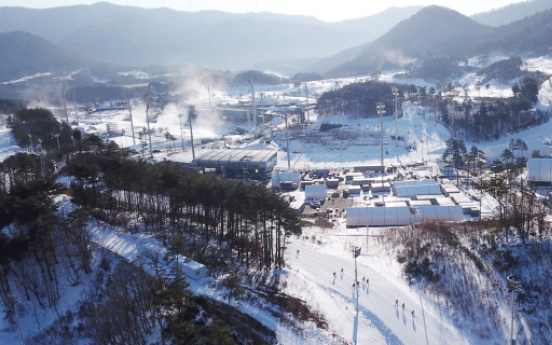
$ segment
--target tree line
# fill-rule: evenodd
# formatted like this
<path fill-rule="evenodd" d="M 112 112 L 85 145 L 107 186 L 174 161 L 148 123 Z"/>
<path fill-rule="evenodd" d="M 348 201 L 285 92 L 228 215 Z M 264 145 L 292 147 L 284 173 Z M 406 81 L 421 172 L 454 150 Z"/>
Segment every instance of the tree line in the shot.
<path fill-rule="evenodd" d="M 102 220 L 125 231 L 144 231 L 161 239 L 172 254 L 179 253 L 206 264 L 210 273 L 225 273 L 239 265 L 256 270 L 267 270 L 284 265 L 285 236 L 298 233 L 301 229 L 297 213 L 281 198 L 264 187 L 184 170 L 166 161 L 158 164 L 128 159 L 126 150 L 120 150 L 114 142 L 106 143 L 94 135 L 85 137 L 78 131 L 57 122 L 51 113 L 44 109 L 20 109 L 9 119 L 13 137 L 26 152 L 19 152 L 0 163 L 0 227 L 7 230 L 0 233 L 0 298 L 5 306 L 4 316 L 15 329 L 20 301 L 36 303 L 37 308 L 57 308 L 64 289 L 68 284 L 77 285 L 89 274 L 98 274 L 96 292 L 106 297 L 96 300 L 97 294 L 78 311 L 82 327 L 77 327 L 79 334 L 105 344 L 147 343 L 146 335 L 158 324 L 165 340 L 172 343 L 223 344 L 241 343 L 235 338 L 238 333 L 261 344 L 265 342 L 253 331 L 245 323 L 255 323 L 225 305 L 212 306 L 211 302 L 191 296 L 182 272 L 164 272 L 160 262 L 154 260 L 155 275 L 123 265 L 112 268 L 103 261 L 99 264 L 93 259 L 97 254 L 87 229 L 93 219 Z M 224 282 L 235 298 L 243 293 L 239 280 L 240 275 L 235 270 Z M 37 139 L 61 128 L 60 135 L 41 142 L 38 148 Z M 55 181 L 61 176 L 70 177 L 69 187 Z M 67 195 L 76 203 L 59 204 L 62 195 Z M 228 315 L 236 315 L 236 321 L 229 320 Z M 108 279 L 112 274 L 122 279 Z"/>

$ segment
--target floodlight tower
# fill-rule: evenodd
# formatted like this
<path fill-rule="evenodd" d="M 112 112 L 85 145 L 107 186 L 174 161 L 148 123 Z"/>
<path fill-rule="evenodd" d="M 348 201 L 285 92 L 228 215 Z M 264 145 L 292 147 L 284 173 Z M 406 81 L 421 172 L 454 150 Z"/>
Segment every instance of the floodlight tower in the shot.
<path fill-rule="evenodd" d="M 384 103 L 380 102 L 377 102 L 376 105 L 377 114 L 380 115 L 381 119 L 381 134 L 380 145 L 381 165 L 383 169 L 384 163 L 384 155 L 383 144 L 384 140 L 383 139 L 384 135 L 383 120 L 383 116 L 385 113 L 385 107 Z"/>
<path fill-rule="evenodd" d="M 304 85 L 305 96 L 306 98 L 305 115 L 305 121 L 307 122 L 309 121 L 308 112 L 308 103 L 309 99 L 308 94 L 308 86 L 306 82 Z"/>
<path fill-rule="evenodd" d="M 64 104 L 64 109 L 66 117 L 67 124 L 69 125 L 68 113 L 67 108 L 65 96 L 65 84 L 63 84 L 62 93 L 63 100 Z"/>
<path fill-rule="evenodd" d="M 285 111 L 285 122 L 286 134 L 287 152 L 288 169 L 288 173 L 290 170 L 290 157 L 289 140 L 288 123 L 288 119 L 287 108 Z"/>
<path fill-rule="evenodd" d="M 263 94 L 261 91 L 260 95 L 261 99 L 260 104 L 261 102 L 261 110 L 263 126 L 262 125 L 263 129 L 262 133 L 264 137 L 265 133 L 265 116 L 264 111 L 263 98 Z"/>
<path fill-rule="evenodd" d="M 511 345 L 515 345 L 516 342 L 514 338 L 514 325 L 513 321 L 514 307 L 514 296 L 515 292 L 518 292 L 522 290 L 522 286 L 520 281 L 516 280 L 513 276 L 507 276 L 507 282 L 508 290 L 512 292 L 512 296 L 511 317 L 511 326 L 510 343 Z"/>
<path fill-rule="evenodd" d="M 395 95 L 395 146 L 398 146 L 398 130 L 397 126 L 398 114 L 398 108 L 397 110 L 398 102 L 398 94 L 399 96 L 398 88 L 394 86 L 392 86 L 392 93 L 394 97 Z"/>
<path fill-rule="evenodd" d="M 183 151 L 184 149 L 183 132 L 182 121 L 183 114 L 181 113 L 178 115 L 179 119 L 180 126 L 181 138 L 181 147 Z"/>
<path fill-rule="evenodd" d="M 195 106 L 191 105 L 189 107 L 188 115 L 189 119 L 190 131 L 191 142 L 192 152 L 192 158 L 195 159 L 195 155 L 194 142 L 193 136 L 192 119 L 194 115 L 195 110 Z"/>
<path fill-rule="evenodd" d="M 355 280 L 353 285 L 355 289 L 356 311 L 356 322 L 358 322 L 358 310 L 359 312 L 358 304 L 359 286 L 358 286 L 357 265 L 357 257 L 360 256 L 361 251 L 361 247 L 356 246 L 352 248 L 353 255 L 355 260 Z M 357 343 L 357 327 L 354 327 L 355 332 L 353 337 L 354 343 L 356 345 Z"/>
<path fill-rule="evenodd" d="M 149 119 L 149 111 L 150 103 L 148 100 L 146 111 L 146 116 L 148 133 L 149 141 L 150 154 L 150 158 L 153 159 L 153 154 L 151 137 L 151 133 Z"/>
<path fill-rule="evenodd" d="M 256 113 L 255 96 L 254 85 L 250 78 L 249 80 L 250 85 L 251 84 L 252 102 L 252 108 L 253 124 L 253 128 L 256 128 Z"/>
<path fill-rule="evenodd" d="M 135 137 L 134 127 L 133 120 L 133 116 L 132 114 L 130 100 L 129 101 L 126 97 L 126 92 L 123 87 L 123 95 L 124 99 L 127 103 L 129 112 L 131 125 L 131 129 L 133 141 L 133 146 L 136 146 Z"/>

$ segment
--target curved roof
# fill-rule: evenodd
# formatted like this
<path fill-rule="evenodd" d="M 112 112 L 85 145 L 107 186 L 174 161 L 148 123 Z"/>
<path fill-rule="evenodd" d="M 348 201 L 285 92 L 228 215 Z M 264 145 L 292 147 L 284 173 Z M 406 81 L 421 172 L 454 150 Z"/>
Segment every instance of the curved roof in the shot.
<path fill-rule="evenodd" d="M 267 150 L 240 150 L 242 149 L 230 150 L 227 149 L 223 150 L 214 150 L 207 152 L 193 160 L 192 164 L 200 167 L 217 168 L 223 166 L 231 168 L 236 168 L 252 166 L 274 166 L 276 163 L 277 151 Z"/>

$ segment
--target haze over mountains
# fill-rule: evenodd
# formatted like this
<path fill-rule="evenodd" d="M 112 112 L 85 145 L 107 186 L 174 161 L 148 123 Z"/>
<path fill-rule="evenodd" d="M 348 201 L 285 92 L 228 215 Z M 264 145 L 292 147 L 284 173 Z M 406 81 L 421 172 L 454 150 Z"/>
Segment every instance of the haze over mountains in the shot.
<path fill-rule="evenodd" d="M 500 49 L 507 53 L 513 50 L 533 51 L 540 54 L 551 50 L 547 25 L 535 29 L 535 23 L 551 22 L 551 11 L 545 11 L 512 24 L 495 28 L 478 22 L 498 23 L 497 17 L 514 19 L 511 6 L 483 15 L 474 16 L 479 22 L 448 9 L 434 6 L 425 8 L 417 7 L 393 8 L 369 17 L 329 24 L 312 17 L 283 15 L 267 13 L 232 14 L 213 11 L 191 13 L 165 9 L 146 9 L 102 3 L 88 6 L 75 6 L 47 9 L 30 9 L 18 7 L 0 7 L 0 32 L 24 31 L 39 37 L 24 36 L 20 33 L 1 34 L 0 49 L 11 53 L 0 55 L 0 81 L 7 81 L 65 66 L 66 70 L 102 63 L 124 66 L 187 66 L 191 65 L 221 70 L 270 69 L 289 74 L 304 71 L 313 71 L 330 75 L 368 73 L 386 67 L 401 66 L 434 56 L 465 58 L 474 54 Z M 518 17 L 547 6 L 544 0 L 536 0 L 516 5 Z M 19 55 L 25 63 L 13 65 Z"/>

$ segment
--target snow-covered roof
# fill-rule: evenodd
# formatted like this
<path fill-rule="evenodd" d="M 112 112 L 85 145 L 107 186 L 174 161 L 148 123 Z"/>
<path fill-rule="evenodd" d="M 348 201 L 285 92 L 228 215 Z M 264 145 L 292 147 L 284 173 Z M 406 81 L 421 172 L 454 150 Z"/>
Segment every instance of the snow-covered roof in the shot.
<path fill-rule="evenodd" d="M 274 174 L 273 173 L 272 180 L 272 185 L 275 186 L 279 185 L 280 182 L 289 181 L 293 183 L 298 185 L 300 183 L 301 179 L 301 174 L 298 172 L 282 172 Z"/>
<path fill-rule="evenodd" d="M 411 224 L 415 222 L 432 221 L 459 221 L 464 220 L 464 216 L 462 207 L 457 205 L 449 206 L 437 206 L 433 205 L 429 206 L 416 206 L 417 214 L 412 214 L 412 208 L 407 206 L 381 207 L 353 207 L 347 208 L 346 214 L 347 223 L 347 227 L 370 226 L 398 226 Z"/>
<path fill-rule="evenodd" d="M 241 150 L 243 149 L 229 150 L 214 150 L 208 151 L 193 160 L 193 164 L 200 167 L 215 168 L 219 168 L 222 166 L 238 169 L 242 167 L 253 167 L 258 166 L 262 168 L 267 167 L 273 167 L 276 163 L 277 152 L 270 150 Z"/>
<path fill-rule="evenodd" d="M 393 187 L 393 191 L 396 196 L 403 197 L 413 197 L 417 195 L 441 195 L 442 193 L 440 186 L 436 184 L 431 185 L 423 185 L 413 186 Z"/>

